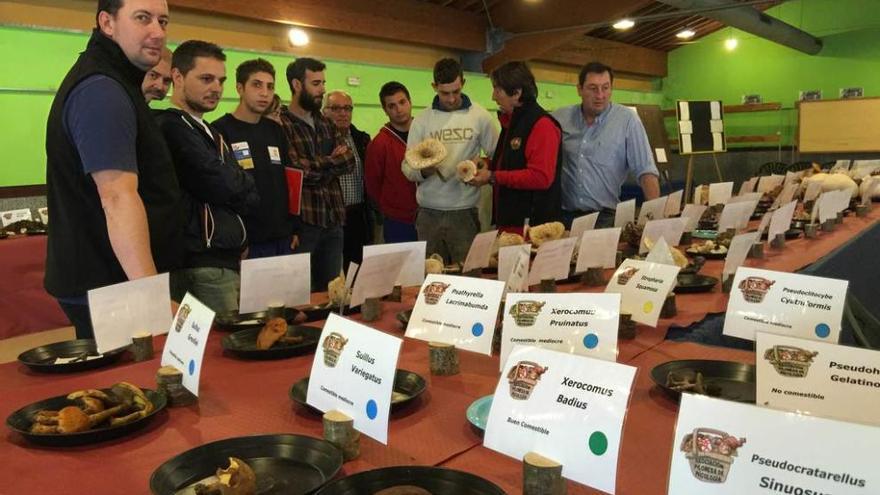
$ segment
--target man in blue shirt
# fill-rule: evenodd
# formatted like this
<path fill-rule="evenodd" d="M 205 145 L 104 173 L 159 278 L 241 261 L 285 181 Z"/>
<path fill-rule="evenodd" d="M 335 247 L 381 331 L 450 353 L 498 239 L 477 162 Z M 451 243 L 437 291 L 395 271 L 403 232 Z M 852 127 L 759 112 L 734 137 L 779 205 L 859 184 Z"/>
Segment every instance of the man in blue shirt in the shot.
<path fill-rule="evenodd" d="M 604 64 L 592 62 L 584 66 L 579 74 L 578 91 L 583 103 L 558 109 L 553 114 L 562 127 L 563 135 L 562 203 L 564 222 L 568 228 L 574 218 L 594 212 L 600 212 L 595 228 L 613 227 L 614 211 L 619 201 L 620 189 L 629 172 L 636 177 L 643 191 L 646 200 L 659 197 L 659 174 L 654 162 L 645 129 L 636 112 L 624 106 L 612 103 L 613 70 Z"/>

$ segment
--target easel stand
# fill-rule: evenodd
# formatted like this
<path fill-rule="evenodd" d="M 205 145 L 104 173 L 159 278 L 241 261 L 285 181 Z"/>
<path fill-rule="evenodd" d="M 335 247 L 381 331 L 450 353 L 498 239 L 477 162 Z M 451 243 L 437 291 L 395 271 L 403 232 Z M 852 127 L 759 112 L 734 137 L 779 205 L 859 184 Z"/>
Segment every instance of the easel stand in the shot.
<path fill-rule="evenodd" d="M 428 342 L 430 370 L 432 375 L 447 376 L 460 373 L 458 352 L 454 345 L 437 342 Z"/>
<path fill-rule="evenodd" d="M 693 173 L 694 161 L 696 154 L 689 154 L 688 159 L 686 177 L 685 195 L 684 202 L 686 204 L 690 203 L 692 198 L 693 182 Z M 719 164 L 717 160 L 717 153 L 713 152 L 711 153 L 719 182 L 723 182 L 723 179 Z"/>

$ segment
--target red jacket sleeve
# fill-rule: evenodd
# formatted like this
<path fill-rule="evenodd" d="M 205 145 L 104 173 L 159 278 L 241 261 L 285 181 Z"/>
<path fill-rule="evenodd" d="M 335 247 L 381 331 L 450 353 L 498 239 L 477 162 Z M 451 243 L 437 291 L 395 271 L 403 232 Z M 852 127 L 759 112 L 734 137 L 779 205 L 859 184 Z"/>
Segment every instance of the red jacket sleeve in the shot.
<path fill-rule="evenodd" d="M 527 168 L 519 170 L 500 170 L 494 173 L 497 184 L 514 189 L 537 190 L 546 190 L 551 186 L 557 173 L 556 166 L 561 136 L 561 132 L 549 118 L 541 118 L 535 124 L 528 138 L 525 152 Z"/>
<path fill-rule="evenodd" d="M 379 203 L 384 172 L 384 166 L 386 150 L 383 137 L 380 132 L 375 139 L 370 141 L 367 147 L 366 152 L 364 168 L 366 192 L 371 199 L 377 204 Z"/>

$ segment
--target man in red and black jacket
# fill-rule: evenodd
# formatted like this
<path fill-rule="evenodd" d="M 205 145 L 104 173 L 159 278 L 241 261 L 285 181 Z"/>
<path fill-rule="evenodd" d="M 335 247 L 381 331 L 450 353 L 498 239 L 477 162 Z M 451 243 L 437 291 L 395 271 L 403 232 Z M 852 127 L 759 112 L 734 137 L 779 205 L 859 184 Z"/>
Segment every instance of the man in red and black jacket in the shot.
<path fill-rule="evenodd" d="M 400 170 L 406 150 L 406 144 L 412 120 L 412 107 L 409 93 L 406 87 L 398 82 L 392 81 L 382 86 L 379 96 L 383 109 L 390 121 L 383 126 L 367 148 L 365 164 L 365 179 L 367 192 L 371 199 L 378 204 L 383 217 L 383 236 L 386 243 L 408 242 L 417 240 L 417 232 L 414 224 L 418 205 L 416 201 L 416 184 L 408 180 Z"/>
<path fill-rule="evenodd" d="M 500 231 L 522 234 L 524 221 L 527 217 L 531 226 L 561 220 L 561 189 L 559 172 L 562 166 L 561 129 L 558 123 L 536 102 L 537 88 L 534 77 L 525 62 L 509 62 L 492 71 L 493 99 L 499 106 L 499 117 L 503 130 L 489 168 L 479 170 L 476 176 L 469 184 L 479 186 L 488 183 L 495 185 L 494 218 L 496 225 Z"/>

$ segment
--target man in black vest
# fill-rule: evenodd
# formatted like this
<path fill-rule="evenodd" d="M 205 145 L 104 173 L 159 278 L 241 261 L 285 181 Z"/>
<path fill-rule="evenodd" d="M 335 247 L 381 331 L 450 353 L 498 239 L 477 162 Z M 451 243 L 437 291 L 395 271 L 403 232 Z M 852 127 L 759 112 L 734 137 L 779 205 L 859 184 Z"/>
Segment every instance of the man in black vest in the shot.
<path fill-rule="evenodd" d="M 47 124 L 47 199 L 53 218 L 48 240 L 45 287 L 56 298 L 75 327 L 77 338 L 92 338 L 93 334 L 86 294 L 91 289 L 149 276 L 175 268 L 181 261 L 180 191 L 169 152 L 141 92 L 141 84 L 147 71 L 158 63 L 165 45 L 168 12 L 165 0 L 99 0 L 95 28 L 85 50 L 63 80 L 53 101 Z"/>
<path fill-rule="evenodd" d="M 182 298 L 188 291 L 218 314 L 238 310 L 240 283 L 240 258 L 247 245 L 248 237 L 242 217 L 259 206 L 259 197 L 253 180 L 239 165 L 230 147 L 218 130 L 203 120 L 204 114 L 214 110 L 219 103 L 226 77 L 225 55 L 216 44 L 191 39 L 179 45 L 172 56 L 173 107 L 158 114 L 157 119 L 170 149 L 184 197 L 184 242 L 186 250 L 183 268 L 171 273 L 172 297 Z"/>
<path fill-rule="evenodd" d="M 487 183 L 495 184 L 495 223 L 500 231 L 513 232 L 521 235 L 526 217 L 532 226 L 561 219 L 561 199 L 560 176 L 562 154 L 561 149 L 561 130 L 559 124 L 536 102 L 537 88 L 534 77 L 526 64 L 522 62 L 509 62 L 492 71 L 493 99 L 500 107 L 499 117 L 503 130 L 489 168 L 479 170 L 477 176 L 469 183 L 477 187 Z"/>

